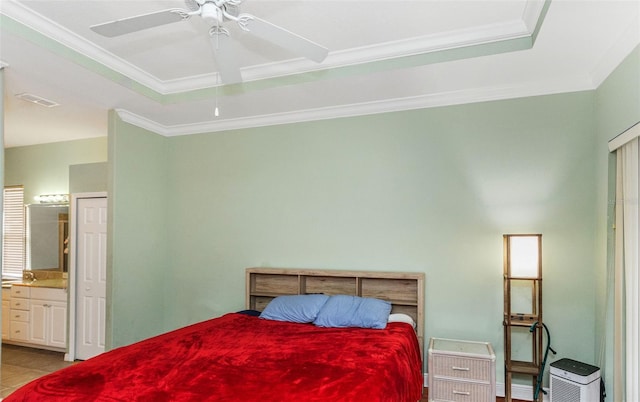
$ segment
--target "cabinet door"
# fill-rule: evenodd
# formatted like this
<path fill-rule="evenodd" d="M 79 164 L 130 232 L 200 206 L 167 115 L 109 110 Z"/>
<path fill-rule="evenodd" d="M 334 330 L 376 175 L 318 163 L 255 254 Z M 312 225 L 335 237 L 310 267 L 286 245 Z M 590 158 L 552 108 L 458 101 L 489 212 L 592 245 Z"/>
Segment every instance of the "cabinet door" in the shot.
<path fill-rule="evenodd" d="M 49 302 L 48 312 L 49 320 L 48 325 L 48 335 L 47 344 L 50 346 L 62 348 L 66 348 L 67 344 L 67 304 L 64 302 Z"/>
<path fill-rule="evenodd" d="M 46 345 L 47 341 L 46 331 L 47 333 L 48 309 L 48 305 L 45 301 L 39 300 L 31 300 L 30 313 L 30 321 L 29 342 L 36 344 Z"/>
<path fill-rule="evenodd" d="M 10 323 L 11 319 L 10 312 L 10 300 L 2 300 L 2 339 L 9 339 L 10 335 Z"/>

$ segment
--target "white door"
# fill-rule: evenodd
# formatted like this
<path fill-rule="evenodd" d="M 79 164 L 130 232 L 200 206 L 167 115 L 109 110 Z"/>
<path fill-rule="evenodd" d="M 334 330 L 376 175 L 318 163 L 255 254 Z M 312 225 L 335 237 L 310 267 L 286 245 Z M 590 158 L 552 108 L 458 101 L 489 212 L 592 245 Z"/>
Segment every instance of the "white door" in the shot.
<path fill-rule="evenodd" d="M 81 198 L 77 199 L 76 218 L 77 225 L 76 232 L 76 311 L 75 342 L 76 346 L 75 359 L 85 360 L 104 352 L 105 344 L 106 276 L 107 216 L 107 198 L 100 198 Z"/>

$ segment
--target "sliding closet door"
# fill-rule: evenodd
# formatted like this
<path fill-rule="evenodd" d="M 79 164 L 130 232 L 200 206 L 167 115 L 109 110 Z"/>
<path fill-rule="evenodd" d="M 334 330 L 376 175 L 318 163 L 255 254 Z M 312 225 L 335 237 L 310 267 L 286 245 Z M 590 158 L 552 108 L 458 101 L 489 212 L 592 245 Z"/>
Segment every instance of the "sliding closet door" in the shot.
<path fill-rule="evenodd" d="M 106 279 L 107 213 L 107 198 L 79 198 L 77 202 L 76 214 L 77 230 L 76 240 L 77 244 L 76 293 L 76 344 L 75 359 L 85 360 L 104 352 L 105 344 Z"/>

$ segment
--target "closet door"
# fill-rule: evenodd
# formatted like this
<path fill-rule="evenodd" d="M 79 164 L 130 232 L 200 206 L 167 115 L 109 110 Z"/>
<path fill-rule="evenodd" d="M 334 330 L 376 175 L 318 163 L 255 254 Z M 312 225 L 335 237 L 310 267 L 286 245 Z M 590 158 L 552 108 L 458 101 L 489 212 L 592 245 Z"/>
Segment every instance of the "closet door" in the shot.
<path fill-rule="evenodd" d="M 107 197 L 102 198 L 81 198 L 77 199 L 76 217 L 77 229 L 76 233 L 77 251 L 76 259 L 77 263 L 76 274 L 76 334 L 75 338 L 76 348 L 76 359 L 85 360 L 104 352 L 105 344 L 106 278 L 107 214 Z"/>

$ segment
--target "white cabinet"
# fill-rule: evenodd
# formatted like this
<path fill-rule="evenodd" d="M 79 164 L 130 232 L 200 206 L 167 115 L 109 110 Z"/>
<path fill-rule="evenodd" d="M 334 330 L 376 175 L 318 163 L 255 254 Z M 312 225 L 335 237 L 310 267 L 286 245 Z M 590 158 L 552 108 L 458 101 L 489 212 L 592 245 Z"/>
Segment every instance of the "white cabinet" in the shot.
<path fill-rule="evenodd" d="M 3 290 L 3 340 L 12 343 L 24 346 L 32 346 L 45 349 L 60 350 L 66 350 L 67 344 L 67 293 L 65 289 L 18 285 L 13 284 L 9 292 L 9 297 L 4 297 L 7 290 Z"/>
<path fill-rule="evenodd" d="M 30 324 L 29 343 L 61 348 L 66 348 L 66 317 L 67 311 L 65 302 L 32 299 L 30 310 Z"/>
<path fill-rule="evenodd" d="M 496 400 L 495 359 L 495 355 L 490 343 L 431 338 L 428 353 L 429 385 L 429 401 L 441 401 L 492 402 Z"/>
<path fill-rule="evenodd" d="M 28 342 L 34 344 L 57 348 L 66 348 L 67 342 L 67 310 L 66 293 L 63 289 L 41 288 L 31 288 L 30 312 L 29 316 L 30 324 Z"/>
<path fill-rule="evenodd" d="M 10 294 L 10 288 L 3 288 L 2 291 L 2 340 L 8 340 L 10 337 L 11 309 Z"/>

